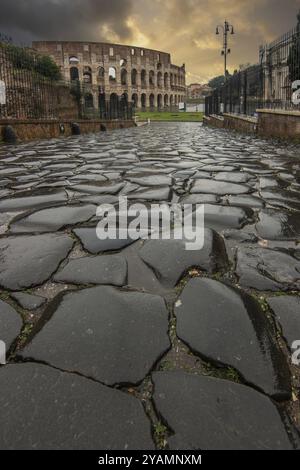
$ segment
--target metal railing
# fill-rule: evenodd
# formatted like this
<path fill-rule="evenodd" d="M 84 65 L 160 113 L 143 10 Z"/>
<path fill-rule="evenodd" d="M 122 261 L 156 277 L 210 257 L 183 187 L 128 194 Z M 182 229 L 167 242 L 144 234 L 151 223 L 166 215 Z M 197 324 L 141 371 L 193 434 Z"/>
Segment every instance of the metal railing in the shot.
<path fill-rule="evenodd" d="M 106 96 L 103 92 L 104 88 L 77 80 L 69 82 L 62 80 L 59 67 L 47 56 L 42 56 L 28 48 L 18 47 L 9 42 L 1 41 L 0 46 L 0 119 L 103 119 L 107 120 L 122 119 L 132 119 L 134 115 L 134 106 L 128 99 L 126 95 L 120 97 L 115 94 Z"/>
<path fill-rule="evenodd" d="M 300 80 L 300 21 L 298 26 L 270 44 L 260 48 L 260 64 L 251 66 L 244 70 L 240 71 L 229 77 L 224 85 L 214 90 L 210 96 L 206 97 L 205 102 L 205 109 L 206 115 L 212 114 L 235 113 L 247 115 L 255 115 L 256 110 L 264 108 L 271 109 L 300 110 L 300 104 L 295 103 L 293 96 L 297 81 Z"/>

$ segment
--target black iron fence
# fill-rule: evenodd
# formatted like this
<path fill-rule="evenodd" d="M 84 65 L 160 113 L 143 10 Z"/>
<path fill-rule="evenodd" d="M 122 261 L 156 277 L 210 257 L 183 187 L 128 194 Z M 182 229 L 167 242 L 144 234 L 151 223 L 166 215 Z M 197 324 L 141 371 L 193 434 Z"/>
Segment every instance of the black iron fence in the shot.
<path fill-rule="evenodd" d="M 134 114 L 134 106 L 128 99 L 126 95 L 118 96 L 114 94 L 107 97 L 99 87 L 77 81 L 67 82 L 62 79 L 59 67 L 47 56 L 41 56 L 28 48 L 18 47 L 9 42 L 1 41 L 0 46 L 0 119 L 98 119 L 113 120 L 118 119 L 122 120 L 132 119 Z"/>
<path fill-rule="evenodd" d="M 269 45 L 260 48 L 260 63 L 242 70 L 227 78 L 226 83 L 212 92 L 211 96 L 206 97 L 205 102 L 205 111 L 206 115 L 212 114 L 233 113 L 248 115 L 254 115 L 257 109 L 267 108 L 280 109 L 300 110 L 300 22 L 298 26 Z M 299 95 L 297 99 L 297 92 Z"/>

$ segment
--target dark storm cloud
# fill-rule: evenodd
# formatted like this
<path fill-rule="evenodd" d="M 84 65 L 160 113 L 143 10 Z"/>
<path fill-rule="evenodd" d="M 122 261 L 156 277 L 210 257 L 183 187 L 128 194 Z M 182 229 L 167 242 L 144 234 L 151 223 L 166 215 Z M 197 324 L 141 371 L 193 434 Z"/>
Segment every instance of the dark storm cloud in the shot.
<path fill-rule="evenodd" d="M 34 39 L 79 40 L 88 40 L 128 43 L 138 46 L 162 50 L 172 54 L 172 60 L 179 65 L 186 63 L 188 82 L 197 81 L 203 82 L 216 75 L 223 73 L 223 60 L 220 54 L 221 46 L 221 36 L 215 36 L 215 26 L 223 22 L 225 18 L 234 24 L 236 31 L 236 36 L 230 36 L 231 53 L 228 66 L 230 73 L 242 64 L 255 63 L 259 60 L 258 50 L 260 45 L 271 41 L 295 25 L 297 12 L 300 8 L 300 0 L 0 0 L 0 32 L 9 33 L 15 40 L 28 43 Z"/>
<path fill-rule="evenodd" d="M 132 5 L 132 0 L 0 0 L 0 30 L 11 33 L 19 39 L 55 39 L 78 40 L 95 40 L 104 39 L 105 31 L 110 31 L 119 39 L 130 37 L 130 30 L 126 24 L 127 18 L 130 13 Z"/>

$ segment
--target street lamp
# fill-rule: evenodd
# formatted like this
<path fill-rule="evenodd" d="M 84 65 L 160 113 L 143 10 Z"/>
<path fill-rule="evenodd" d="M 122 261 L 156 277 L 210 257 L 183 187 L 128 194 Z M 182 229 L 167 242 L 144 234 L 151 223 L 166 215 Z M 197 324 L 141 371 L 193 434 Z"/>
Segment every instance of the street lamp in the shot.
<path fill-rule="evenodd" d="M 223 48 L 220 55 L 224 56 L 224 69 L 225 81 L 227 78 L 228 73 L 227 70 L 227 55 L 231 53 L 231 49 L 228 48 L 228 33 L 232 34 L 231 35 L 235 34 L 233 25 L 229 24 L 225 19 L 224 25 L 218 25 L 216 28 L 216 35 L 220 35 L 219 29 L 223 29 Z"/>

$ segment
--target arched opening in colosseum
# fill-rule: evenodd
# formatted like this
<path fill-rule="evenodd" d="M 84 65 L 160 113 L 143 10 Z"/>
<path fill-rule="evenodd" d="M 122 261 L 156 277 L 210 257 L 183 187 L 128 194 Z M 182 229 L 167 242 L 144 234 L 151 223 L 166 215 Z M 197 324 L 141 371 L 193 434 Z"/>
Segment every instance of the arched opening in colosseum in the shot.
<path fill-rule="evenodd" d="M 101 81 L 103 81 L 105 77 L 105 71 L 104 67 L 99 67 L 98 70 L 98 79 Z"/>
<path fill-rule="evenodd" d="M 75 56 L 70 56 L 69 59 L 69 64 L 74 65 L 78 65 L 79 63 L 79 59 Z"/>
<path fill-rule="evenodd" d="M 155 84 L 155 75 L 153 70 L 152 69 L 149 73 L 149 84 L 150 86 L 154 86 Z"/>
<path fill-rule="evenodd" d="M 161 94 L 158 94 L 157 99 L 157 108 L 160 109 L 162 108 L 163 101 L 162 96 Z"/>
<path fill-rule="evenodd" d="M 127 64 L 127 60 L 122 58 L 120 61 L 120 67 L 125 67 Z"/>
<path fill-rule="evenodd" d="M 154 104 L 155 99 L 154 94 L 150 94 L 149 99 L 149 103 L 151 109 L 152 107 L 152 110 L 155 106 L 155 102 Z"/>
<path fill-rule="evenodd" d="M 120 108 L 121 116 L 124 120 L 125 119 L 127 118 L 128 110 L 128 97 L 127 93 L 123 93 L 120 98 Z"/>
<path fill-rule="evenodd" d="M 147 102 L 146 95 L 144 92 L 141 96 L 141 106 L 144 110 L 146 107 Z"/>
<path fill-rule="evenodd" d="M 139 107 L 138 106 L 138 94 L 134 93 L 132 96 L 132 101 L 134 105 L 135 108 Z"/>
<path fill-rule="evenodd" d="M 118 96 L 116 93 L 112 93 L 110 96 L 110 116 L 112 119 L 116 119 L 118 118 L 119 100 Z"/>
<path fill-rule="evenodd" d="M 173 95 L 170 96 L 169 104 L 170 102 L 170 107 L 172 107 L 174 103 L 173 99 Z"/>
<path fill-rule="evenodd" d="M 175 95 L 174 102 L 175 106 L 177 106 L 178 100 L 177 99 L 177 95 Z"/>
<path fill-rule="evenodd" d="M 160 89 L 162 86 L 162 74 L 163 73 L 159 72 L 157 74 L 157 85 Z"/>
<path fill-rule="evenodd" d="M 122 69 L 121 72 L 121 84 L 123 85 L 127 85 L 127 71 L 126 69 Z"/>
<path fill-rule="evenodd" d="M 141 84 L 142 88 L 146 88 L 147 84 L 146 75 L 146 70 L 142 69 L 141 72 Z"/>
<path fill-rule="evenodd" d="M 169 98 L 167 94 L 165 95 L 164 96 L 164 107 L 168 107 L 169 103 Z"/>
<path fill-rule="evenodd" d="M 79 71 L 77 67 L 71 67 L 70 70 L 70 80 L 73 81 L 79 80 Z"/>
<path fill-rule="evenodd" d="M 87 66 L 85 68 L 84 66 L 83 75 L 83 81 L 86 83 L 92 83 L 92 71 L 91 67 Z"/>
<path fill-rule="evenodd" d="M 168 74 L 169 73 L 165 72 L 164 77 L 164 87 L 167 88 L 168 88 Z"/>
<path fill-rule="evenodd" d="M 105 93 L 100 92 L 98 98 L 98 103 L 100 115 L 101 118 L 103 118 L 105 117 L 106 109 L 106 100 Z"/>
<path fill-rule="evenodd" d="M 114 67 L 109 67 L 109 81 L 111 82 L 115 82 L 116 80 L 116 68 Z"/>
<path fill-rule="evenodd" d="M 90 93 L 88 93 L 84 95 L 84 103 L 86 108 L 93 108 L 94 106 L 94 102 L 93 95 Z"/>
<path fill-rule="evenodd" d="M 136 86 L 137 84 L 137 71 L 136 69 L 132 69 L 131 76 L 131 82 L 132 86 Z"/>

